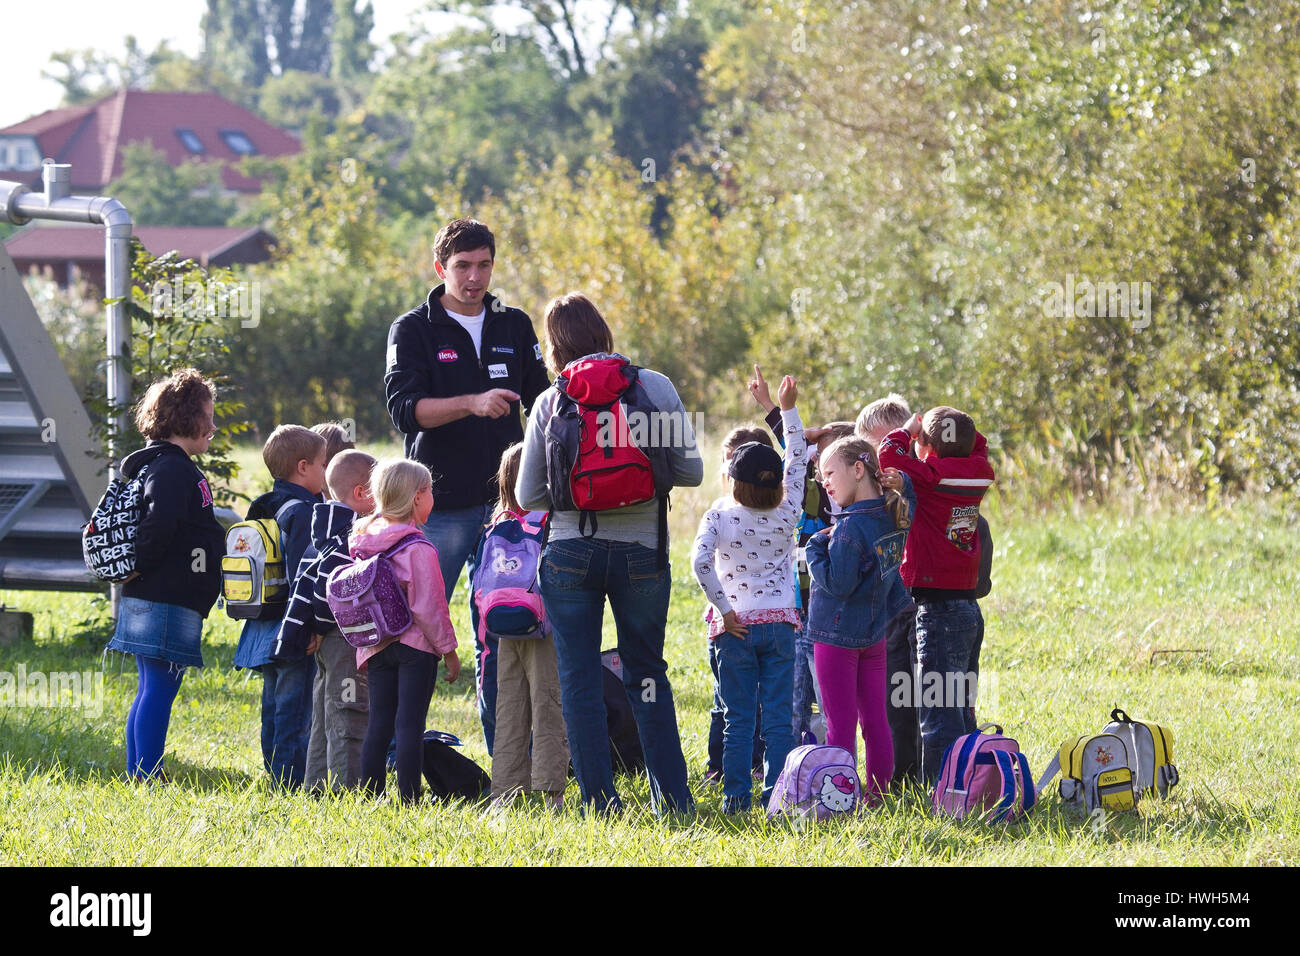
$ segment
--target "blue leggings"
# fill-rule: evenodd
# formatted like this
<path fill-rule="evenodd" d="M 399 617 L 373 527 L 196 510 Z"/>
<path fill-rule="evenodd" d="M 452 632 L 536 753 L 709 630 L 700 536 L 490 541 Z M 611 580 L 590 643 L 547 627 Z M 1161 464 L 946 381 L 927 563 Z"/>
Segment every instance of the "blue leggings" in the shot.
<path fill-rule="evenodd" d="M 164 660 L 136 655 L 139 681 L 137 694 L 129 710 L 126 728 L 127 767 L 129 775 L 135 778 L 145 778 L 155 775 L 161 768 L 172 705 L 182 682 L 184 669 Z"/>

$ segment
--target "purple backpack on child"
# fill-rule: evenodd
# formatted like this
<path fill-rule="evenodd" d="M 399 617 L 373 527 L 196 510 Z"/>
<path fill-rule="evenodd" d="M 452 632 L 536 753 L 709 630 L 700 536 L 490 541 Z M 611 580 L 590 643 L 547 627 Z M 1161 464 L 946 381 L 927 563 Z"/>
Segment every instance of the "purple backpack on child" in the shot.
<path fill-rule="evenodd" d="M 522 518 L 503 511 L 485 532 L 478 552 L 473 579 L 473 596 L 479 615 L 479 639 L 489 634 L 500 639 L 524 640 L 545 638 L 549 631 L 542 602 L 536 587 L 540 556 L 546 537 L 547 513 L 530 512 Z"/>
<path fill-rule="evenodd" d="M 932 799 L 934 814 L 961 818 L 979 816 L 991 822 L 1012 821 L 1027 814 L 1037 800 L 1034 782 L 1027 760 L 1014 739 L 1002 735 L 1002 727 L 988 723 L 974 733 L 961 736 L 948 749 L 943 759 L 939 779 Z M 995 733 L 983 734 L 984 727 L 992 727 Z"/>
<path fill-rule="evenodd" d="M 770 797 L 767 811 L 769 818 L 782 813 L 815 818 L 819 820 L 854 813 L 861 802 L 862 791 L 854 756 L 842 748 L 828 745 L 802 745 L 790 751 Z"/>
<path fill-rule="evenodd" d="M 400 551 L 419 543 L 431 545 L 420 532 L 412 532 L 381 553 L 362 559 L 355 558 L 331 571 L 326 586 L 327 602 L 343 636 L 351 646 L 358 648 L 371 647 L 400 635 L 412 626 L 413 618 L 405 593 L 390 559 Z"/>

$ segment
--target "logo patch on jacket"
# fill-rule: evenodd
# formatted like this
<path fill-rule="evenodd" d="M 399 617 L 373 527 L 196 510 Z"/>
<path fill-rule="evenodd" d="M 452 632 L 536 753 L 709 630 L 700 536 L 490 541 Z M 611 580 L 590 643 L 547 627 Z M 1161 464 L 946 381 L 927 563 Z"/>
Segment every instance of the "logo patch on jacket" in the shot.
<path fill-rule="evenodd" d="M 201 495 L 201 507 L 208 507 L 212 505 L 213 501 L 209 486 L 206 479 L 200 479 L 198 483 L 198 488 Z"/>
<path fill-rule="evenodd" d="M 449 348 L 438 351 L 437 356 L 439 362 L 448 363 L 457 361 L 459 357 L 458 352 L 454 349 Z"/>
<path fill-rule="evenodd" d="M 949 541 L 963 552 L 970 553 L 975 550 L 977 543 L 977 525 L 979 513 L 978 505 L 951 508 L 949 521 L 945 530 L 946 537 Z"/>
<path fill-rule="evenodd" d="M 514 355 L 514 350 L 511 346 L 492 346 L 492 351 L 496 353 L 503 354 Z"/>

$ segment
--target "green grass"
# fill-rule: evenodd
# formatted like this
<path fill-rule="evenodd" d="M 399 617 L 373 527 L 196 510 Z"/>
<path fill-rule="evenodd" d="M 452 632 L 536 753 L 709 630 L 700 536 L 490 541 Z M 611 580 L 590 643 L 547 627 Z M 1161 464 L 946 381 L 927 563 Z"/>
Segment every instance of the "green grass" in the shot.
<path fill-rule="evenodd" d="M 576 784 L 568 789 L 569 810 L 556 817 L 531 804 L 494 817 L 478 805 L 426 803 L 412 810 L 351 796 L 322 801 L 272 792 L 262 770 L 258 740 L 260 677 L 231 670 L 236 623 L 214 613 L 205 630 L 206 669 L 188 672 L 173 713 L 166 750 L 172 785 L 144 789 L 124 781 L 123 725 L 137 685 L 133 661 L 113 654 L 105 664 L 103 713 L 96 717 L 72 708 L 0 708 L 0 864 L 80 865 L 235 864 L 662 864 L 831 864 L 1270 865 L 1300 861 L 1300 706 L 1300 627 L 1292 605 L 1300 587 L 1300 541 L 1279 500 L 1210 515 L 1169 509 L 1040 514 L 995 500 L 987 507 L 996 540 L 993 594 L 982 604 L 987 622 L 979 711 L 1019 740 L 1038 773 L 1064 737 L 1100 729 L 1113 705 L 1171 728 L 1182 782 L 1169 801 L 1144 801 L 1141 816 L 1114 817 L 1100 830 L 1049 798 L 1024 824 L 1008 828 L 937 820 L 920 794 L 904 795 L 847 823 L 801 827 L 754 814 L 741 820 L 720 815 L 718 791 L 701 786 L 711 691 L 701 621 L 704 599 L 687 572 L 688 535 L 710 492 L 697 491 L 675 510 L 674 589 L 666 651 L 698 814 L 691 820 L 656 820 L 650 815 L 646 778 L 619 779 L 627 813 L 614 820 L 576 814 Z M 107 627 L 90 596 L 1 592 L 0 602 L 36 613 L 36 643 L 0 650 L 0 672 L 98 670 Z M 428 723 L 466 738 L 468 754 L 487 767 L 469 679 L 437 688 Z M 462 642 L 469 628 L 462 590 L 452 610 Z"/>

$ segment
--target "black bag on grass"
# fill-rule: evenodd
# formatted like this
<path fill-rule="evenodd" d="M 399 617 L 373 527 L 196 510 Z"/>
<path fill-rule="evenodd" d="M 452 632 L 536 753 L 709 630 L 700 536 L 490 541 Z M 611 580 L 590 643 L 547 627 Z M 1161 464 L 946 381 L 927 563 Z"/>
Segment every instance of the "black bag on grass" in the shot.
<path fill-rule="evenodd" d="M 457 751 L 442 740 L 438 731 L 429 731 L 424 735 L 423 774 L 434 797 L 438 799 L 461 798 L 468 800 L 477 800 L 490 792 L 491 784 L 489 775 L 472 760 Z"/>
<path fill-rule="evenodd" d="M 645 760 L 632 707 L 622 680 L 622 666 L 616 649 L 602 652 L 602 689 L 606 712 L 611 755 L 611 763 L 615 771 L 634 774 L 645 770 Z"/>

